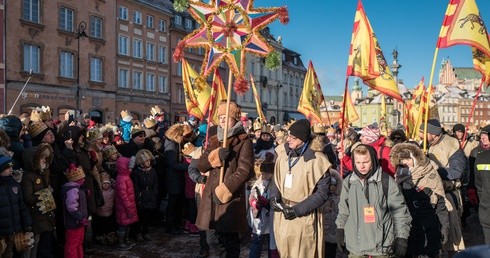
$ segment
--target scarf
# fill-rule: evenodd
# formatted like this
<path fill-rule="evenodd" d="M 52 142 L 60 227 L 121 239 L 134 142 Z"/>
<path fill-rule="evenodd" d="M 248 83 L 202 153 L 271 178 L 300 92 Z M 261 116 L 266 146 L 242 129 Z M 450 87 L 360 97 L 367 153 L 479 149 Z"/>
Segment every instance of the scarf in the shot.
<path fill-rule="evenodd" d="M 227 139 L 233 136 L 245 133 L 245 131 L 241 122 L 239 120 L 232 128 L 228 128 L 227 137 Z M 219 142 L 223 142 L 224 138 L 224 127 L 223 129 L 220 125 L 217 129 L 217 137 L 219 141 Z"/>

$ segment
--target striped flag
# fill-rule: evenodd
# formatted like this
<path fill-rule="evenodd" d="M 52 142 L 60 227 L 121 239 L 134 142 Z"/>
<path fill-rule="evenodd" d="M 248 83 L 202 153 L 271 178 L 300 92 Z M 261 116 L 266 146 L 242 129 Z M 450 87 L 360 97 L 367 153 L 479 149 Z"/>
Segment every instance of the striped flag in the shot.
<path fill-rule="evenodd" d="M 211 122 L 215 125 L 219 125 L 219 120 L 217 114 L 217 108 L 222 100 L 227 100 L 226 92 L 218 67 L 214 72 L 211 93 L 209 108 L 209 118 Z"/>
<path fill-rule="evenodd" d="M 250 74 L 250 79 L 254 96 L 255 101 L 256 103 L 257 113 L 260 118 L 262 123 L 267 123 L 267 121 L 262 109 L 261 101 L 256 88 L 252 74 Z"/>

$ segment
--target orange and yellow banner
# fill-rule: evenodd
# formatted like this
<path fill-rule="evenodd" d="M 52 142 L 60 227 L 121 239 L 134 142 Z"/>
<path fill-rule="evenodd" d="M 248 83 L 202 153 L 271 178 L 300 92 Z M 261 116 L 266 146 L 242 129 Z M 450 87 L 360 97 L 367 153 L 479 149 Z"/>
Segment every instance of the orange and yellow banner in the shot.
<path fill-rule="evenodd" d="M 320 110 L 320 105 L 324 102 L 324 98 L 322 90 L 320 84 L 313 66 L 312 62 L 310 60 L 307 72 L 305 76 L 304 84 L 302 93 L 300 97 L 297 110 L 304 115 L 313 124 L 322 123 L 321 115 Z"/>
<path fill-rule="evenodd" d="M 199 87 L 195 83 L 199 76 L 199 75 L 189 64 L 184 58 L 182 61 L 182 76 L 183 86 L 185 97 L 186 108 L 189 115 L 192 115 L 202 120 L 208 109 L 210 98 L 211 93 L 211 89 L 207 83 L 202 83 Z"/>
<path fill-rule="evenodd" d="M 250 79 L 252 87 L 254 98 L 256 103 L 257 113 L 260 118 L 262 123 L 267 123 L 267 121 L 262 109 L 262 106 L 261 101 L 256 88 L 252 74 L 250 74 Z"/>
<path fill-rule="evenodd" d="M 399 92 L 398 87 L 389 68 L 388 64 L 385 59 L 381 48 L 367 17 L 361 1 L 359 0 L 355 17 L 350 47 L 347 71 L 347 76 L 357 76 L 361 78 L 366 85 L 378 91 L 401 101 L 403 101 L 401 94 Z"/>
<path fill-rule="evenodd" d="M 339 123 L 341 126 L 341 128 L 347 128 L 347 124 L 348 125 L 354 122 L 359 119 L 359 116 L 352 101 L 352 99 L 349 91 L 346 89 L 344 93 L 345 110 L 345 114 L 341 114 Z M 345 124 L 343 120 L 343 119 L 345 119 Z"/>

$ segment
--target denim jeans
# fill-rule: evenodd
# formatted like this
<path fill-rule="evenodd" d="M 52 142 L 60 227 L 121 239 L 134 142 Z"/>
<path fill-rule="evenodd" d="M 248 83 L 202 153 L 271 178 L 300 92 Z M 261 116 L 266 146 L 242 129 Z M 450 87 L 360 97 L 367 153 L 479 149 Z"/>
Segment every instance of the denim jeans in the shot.
<path fill-rule="evenodd" d="M 265 240 L 266 244 L 270 234 L 258 235 L 254 233 L 252 236 L 251 244 L 250 245 L 249 258 L 260 258 L 261 256 L 262 250 L 262 246 Z M 269 253 L 268 256 L 269 257 L 270 257 Z"/>

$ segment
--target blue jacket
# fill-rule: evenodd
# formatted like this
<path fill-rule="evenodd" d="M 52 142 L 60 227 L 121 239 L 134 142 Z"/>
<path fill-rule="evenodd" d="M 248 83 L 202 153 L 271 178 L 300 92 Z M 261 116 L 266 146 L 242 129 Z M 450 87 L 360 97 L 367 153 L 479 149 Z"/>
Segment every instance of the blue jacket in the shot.
<path fill-rule="evenodd" d="M 22 191 L 20 184 L 14 180 L 13 176 L 8 176 L 6 177 L 0 176 L 0 236 L 7 236 L 31 226 L 32 224 L 30 215 L 28 210 L 24 202 Z"/>

